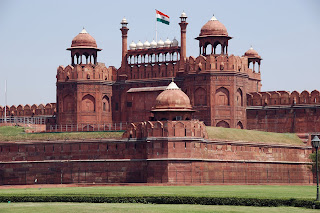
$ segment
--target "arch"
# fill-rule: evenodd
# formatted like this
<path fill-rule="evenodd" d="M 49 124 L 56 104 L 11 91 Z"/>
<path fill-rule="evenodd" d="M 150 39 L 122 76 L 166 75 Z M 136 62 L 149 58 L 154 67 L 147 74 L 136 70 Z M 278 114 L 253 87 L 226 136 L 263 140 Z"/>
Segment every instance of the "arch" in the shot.
<path fill-rule="evenodd" d="M 320 94 L 318 90 L 313 90 L 311 93 L 311 98 L 310 103 L 320 103 Z"/>
<path fill-rule="evenodd" d="M 95 99 L 92 95 L 88 94 L 86 95 L 82 98 L 81 107 L 82 111 L 85 112 L 94 112 L 95 110 Z"/>
<path fill-rule="evenodd" d="M 207 104 L 206 90 L 201 87 L 200 87 L 196 89 L 194 95 L 194 100 L 195 100 L 194 102 L 195 106 L 206 106 Z"/>
<path fill-rule="evenodd" d="M 229 93 L 228 89 L 224 88 L 225 87 L 220 87 L 220 88 L 216 90 L 215 98 L 217 106 L 218 105 L 229 105 Z"/>
<path fill-rule="evenodd" d="M 308 91 L 304 90 L 300 95 L 300 103 L 305 104 L 309 104 L 310 102 L 310 93 Z"/>
<path fill-rule="evenodd" d="M 70 112 L 74 111 L 75 106 L 74 105 L 74 101 L 73 97 L 69 94 L 67 95 L 63 98 L 63 112 Z"/>
<path fill-rule="evenodd" d="M 238 121 L 237 125 L 236 126 L 237 129 L 243 129 L 243 125 L 241 121 Z"/>
<path fill-rule="evenodd" d="M 242 90 L 239 88 L 238 87 L 236 94 L 236 105 L 239 106 L 243 106 L 243 99 Z"/>
<path fill-rule="evenodd" d="M 181 122 L 177 122 L 174 126 L 174 136 L 179 137 L 184 137 L 185 135 L 185 125 Z"/>
<path fill-rule="evenodd" d="M 216 125 L 216 127 L 230 128 L 230 126 L 226 121 L 222 120 L 223 121 L 219 121 Z"/>
<path fill-rule="evenodd" d="M 102 110 L 105 112 L 110 112 L 110 100 L 108 96 L 106 94 L 104 97 L 103 95 L 102 102 Z"/>

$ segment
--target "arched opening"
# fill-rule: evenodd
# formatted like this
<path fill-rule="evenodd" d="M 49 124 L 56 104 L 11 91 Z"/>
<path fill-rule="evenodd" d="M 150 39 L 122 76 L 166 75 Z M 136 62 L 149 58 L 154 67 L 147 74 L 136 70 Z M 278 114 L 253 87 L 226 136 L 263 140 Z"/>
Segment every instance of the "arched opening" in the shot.
<path fill-rule="evenodd" d="M 204 89 L 200 87 L 196 89 L 194 95 L 194 100 L 195 100 L 194 102 L 195 106 L 206 106 L 207 104 L 206 96 L 206 92 L 205 89 Z"/>
<path fill-rule="evenodd" d="M 230 128 L 229 124 L 225 121 L 221 120 L 223 121 L 219 121 L 216 125 L 216 127 Z"/>
<path fill-rule="evenodd" d="M 205 54 L 203 55 L 208 55 L 213 54 L 212 49 L 213 49 L 211 44 L 207 43 L 205 46 Z"/>
<path fill-rule="evenodd" d="M 220 88 L 216 90 L 215 98 L 217 106 L 218 105 L 229 105 L 229 92 L 226 88 L 222 87 L 220 87 Z"/>
<path fill-rule="evenodd" d="M 102 100 L 102 108 L 104 112 L 110 112 L 110 104 L 109 97 L 106 95 L 105 95 Z"/>
<path fill-rule="evenodd" d="M 63 112 L 73 112 L 75 107 L 74 104 L 75 101 L 74 100 L 72 96 L 70 95 L 66 95 L 63 99 Z"/>
<path fill-rule="evenodd" d="M 236 93 L 236 105 L 239 106 L 243 106 L 243 102 L 242 91 L 239 87 Z"/>
<path fill-rule="evenodd" d="M 95 98 L 91 95 L 88 94 L 86 95 L 82 98 L 82 101 L 81 108 L 83 112 L 94 112 L 95 110 Z"/>
<path fill-rule="evenodd" d="M 241 121 L 240 120 L 237 124 L 236 128 L 239 129 L 243 129 L 243 125 Z"/>

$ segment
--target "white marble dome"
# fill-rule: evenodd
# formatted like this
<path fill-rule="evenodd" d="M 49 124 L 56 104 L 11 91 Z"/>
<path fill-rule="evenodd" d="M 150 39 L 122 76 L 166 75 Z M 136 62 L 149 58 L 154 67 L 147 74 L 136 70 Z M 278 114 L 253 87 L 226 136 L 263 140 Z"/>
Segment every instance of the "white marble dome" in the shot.
<path fill-rule="evenodd" d="M 157 43 L 154 39 L 150 44 L 151 49 L 152 48 L 156 48 L 157 47 Z"/>
<path fill-rule="evenodd" d="M 167 39 L 164 43 L 164 47 L 170 47 L 172 43 L 168 38 Z"/>
<path fill-rule="evenodd" d="M 136 44 L 132 41 L 129 46 L 130 50 L 135 50 L 136 48 Z"/>
<path fill-rule="evenodd" d="M 143 43 L 139 40 L 136 45 L 136 48 L 139 49 L 143 49 Z"/>
<path fill-rule="evenodd" d="M 172 46 L 178 46 L 179 44 L 178 40 L 175 38 L 172 40 Z"/>
<path fill-rule="evenodd" d="M 147 40 L 146 40 L 143 45 L 143 46 L 145 49 L 149 49 L 151 45 L 150 44 Z"/>
<path fill-rule="evenodd" d="M 160 39 L 157 44 L 158 49 L 159 48 L 164 47 L 164 42 Z"/>

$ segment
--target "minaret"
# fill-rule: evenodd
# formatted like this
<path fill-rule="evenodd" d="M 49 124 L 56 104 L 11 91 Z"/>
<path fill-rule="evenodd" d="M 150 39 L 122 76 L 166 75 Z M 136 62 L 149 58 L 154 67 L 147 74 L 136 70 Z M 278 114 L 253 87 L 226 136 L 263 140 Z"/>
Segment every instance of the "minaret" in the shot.
<path fill-rule="evenodd" d="M 123 18 L 121 22 L 122 28 L 120 29 L 122 33 L 122 63 L 126 62 L 125 61 L 125 59 L 127 52 L 127 33 L 129 29 L 127 27 L 128 22 L 127 22 L 126 18 Z"/>
<path fill-rule="evenodd" d="M 179 23 L 181 30 L 181 42 L 180 59 L 180 69 L 183 69 L 186 57 L 186 30 L 188 23 L 186 21 L 187 17 L 185 12 L 182 12 L 181 17 L 180 15 L 181 22 Z"/>

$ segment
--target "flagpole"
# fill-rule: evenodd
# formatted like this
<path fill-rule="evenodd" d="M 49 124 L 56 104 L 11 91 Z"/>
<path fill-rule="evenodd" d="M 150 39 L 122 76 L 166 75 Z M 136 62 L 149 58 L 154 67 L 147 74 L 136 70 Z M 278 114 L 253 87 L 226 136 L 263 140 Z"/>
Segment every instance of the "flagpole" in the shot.
<path fill-rule="evenodd" d="M 155 27 L 156 37 L 155 35 L 156 39 L 156 42 L 158 42 L 157 37 L 157 14 L 156 12 L 156 16 L 155 23 L 156 21 L 155 26 Z"/>

